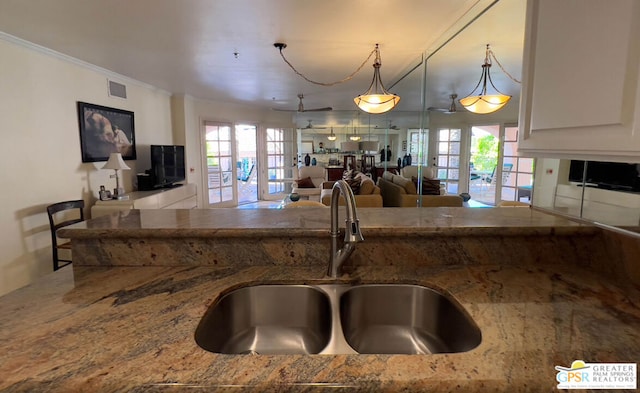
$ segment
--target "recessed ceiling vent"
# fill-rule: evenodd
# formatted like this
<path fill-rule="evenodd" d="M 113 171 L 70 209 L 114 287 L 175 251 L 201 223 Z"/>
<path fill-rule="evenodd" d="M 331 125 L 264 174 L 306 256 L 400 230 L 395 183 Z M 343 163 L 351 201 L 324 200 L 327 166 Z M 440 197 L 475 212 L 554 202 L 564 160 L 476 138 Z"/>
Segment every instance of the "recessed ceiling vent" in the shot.
<path fill-rule="evenodd" d="M 126 90 L 126 86 L 123 84 L 118 83 L 110 80 L 108 80 L 108 92 L 109 96 L 122 98 L 125 99 L 127 98 Z"/>

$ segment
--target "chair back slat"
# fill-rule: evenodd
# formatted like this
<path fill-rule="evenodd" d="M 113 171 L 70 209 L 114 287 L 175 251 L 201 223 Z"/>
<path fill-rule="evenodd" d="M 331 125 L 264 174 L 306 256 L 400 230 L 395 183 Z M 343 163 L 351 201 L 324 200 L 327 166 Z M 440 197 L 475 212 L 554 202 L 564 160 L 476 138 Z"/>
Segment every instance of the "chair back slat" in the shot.
<path fill-rule="evenodd" d="M 67 262 L 64 266 L 68 265 L 72 261 L 69 259 L 63 259 L 58 256 L 58 249 L 60 247 L 56 233 L 58 229 L 69 225 L 84 221 L 84 200 L 71 200 L 55 203 L 47 206 L 47 212 L 50 226 L 53 258 L 53 267 L 54 271 L 59 269 L 61 267 L 59 263 L 60 261 Z M 61 217 L 56 216 L 60 213 L 68 213 L 74 211 L 75 216 L 77 217 L 71 218 L 67 215 L 60 214 Z M 56 220 L 60 217 L 60 221 Z"/>

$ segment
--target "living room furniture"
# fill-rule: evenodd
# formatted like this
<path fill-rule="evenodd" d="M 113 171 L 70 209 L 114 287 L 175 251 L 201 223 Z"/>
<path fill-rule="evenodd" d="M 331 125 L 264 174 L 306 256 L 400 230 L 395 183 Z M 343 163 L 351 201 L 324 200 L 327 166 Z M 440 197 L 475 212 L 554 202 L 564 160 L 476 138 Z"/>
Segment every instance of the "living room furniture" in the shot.
<path fill-rule="evenodd" d="M 558 184 L 556 187 L 553 209 L 574 216 L 618 226 L 622 226 L 637 227 L 640 220 L 640 193 L 628 192 L 604 189 L 595 187 L 583 187 L 576 184 Z"/>
<path fill-rule="evenodd" d="M 190 183 L 172 188 L 167 188 L 148 191 L 139 191 L 128 193 L 129 200 L 109 200 L 105 201 L 99 200 L 91 207 L 91 217 L 94 218 L 115 212 L 133 209 L 192 209 L 197 207 L 196 186 L 195 184 Z"/>
<path fill-rule="evenodd" d="M 418 179 L 418 166 L 406 166 L 400 169 L 400 175 L 405 178 L 411 180 L 415 183 L 416 179 Z M 421 169 L 423 178 L 426 178 L 434 182 L 439 182 L 437 178 L 437 168 L 433 167 L 426 167 L 426 166 Z M 440 182 L 439 188 L 439 194 L 442 195 L 446 194 L 446 186 Z"/>
<path fill-rule="evenodd" d="M 357 192 L 354 192 L 355 201 L 358 208 L 367 207 L 383 207 L 383 202 L 379 187 L 376 186 L 372 179 L 360 172 L 357 176 L 361 179 L 359 188 Z M 322 184 L 321 201 L 325 206 L 331 206 L 332 190 L 335 181 L 327 181 Z M 344 205 L 344 198 L 341 194 L 339 201 L 339 205 Z"/>
<path fill-rule="evenodd" d="M 71 257 L 60 258 L 59 250 L 67 250 L 65 252 L 71 255 L 71 242 L 58 239 L 57 234 L 57 229 L 79 222 L 84 221 L 84 200 L 72 200 L 52 204 L 46 207 L 50 226 L 53 263 L 53 271 L 72 263 Z M 62 265 L 59 262 L 67 262 Z"/>
<path fill-rule="evenodd" d="M 380 189 L 384 207 L 416 207 L 420 206 L 425 207 L 450 206 L 463 206 L 463 198 L 457 195 L 418 195 L 416 187 L 412 180 L 385 171 L 382 176 L 378 179 L 377 184 Z"/>
<path fill-rule="evenodd" d="M 357 164 L 355 155 L 348 154 L 343 156 L 343 168 L 344 170 L 357 169 Z"/>
<path fill-rule="evenodd" d="M 303 167 L 294 168 L 294 178 L 296 179 L 293 184 L 292 193 L 296 193 L 304 198 L 319 201 L 322 188 L 322 184 L 326 179 L 326 171 L 324 167 L 318 166 L 301 166 Z"/>
<path fill-rule="evenodd" d="M 326 167 L 327 173 L 327 180 L 330 181 L 336 181 L 342 179 L 345 169 L 341 166 L 337 167 Z"/>
<path fill-rule="evenodd" d="M 530 185 L 527 185 L 523 186 L 518 186 L 517 189 L 517 199 L 519 202 L 521 198 L 527 198 L 527 200 L 531 201 L 532 190 L 532 186 Z"/>

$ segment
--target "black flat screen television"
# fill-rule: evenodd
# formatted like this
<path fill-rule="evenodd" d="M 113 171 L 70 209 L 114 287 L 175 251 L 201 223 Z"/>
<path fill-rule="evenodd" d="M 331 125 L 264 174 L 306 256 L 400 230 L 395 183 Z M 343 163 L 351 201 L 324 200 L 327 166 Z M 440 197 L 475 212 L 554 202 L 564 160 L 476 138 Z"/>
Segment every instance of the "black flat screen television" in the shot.
<path fill-rule="evenodd" d="M 186 180 L 185 159 L 184 146 L 176 145 L 151 145 L 151 172 L 155 188 L 172 187 L 177 183 Z"/>
<path fill-rule="evenodd" d="M 640 192 L 640 164 L 625 163 L 571 160 L 569 176 L 569 181 L 573 182 L 582 183 L 583 179 L 587 186 L 616 190 L 627 191 Z M 585 178 L 584 173 L 585 162 L 587 167 Z"/>

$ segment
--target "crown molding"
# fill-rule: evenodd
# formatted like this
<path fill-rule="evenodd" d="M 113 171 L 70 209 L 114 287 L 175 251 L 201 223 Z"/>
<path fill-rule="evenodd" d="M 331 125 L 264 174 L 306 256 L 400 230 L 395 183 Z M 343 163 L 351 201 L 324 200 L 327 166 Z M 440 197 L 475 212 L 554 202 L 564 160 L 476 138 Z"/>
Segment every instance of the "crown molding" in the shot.
<path fill-rule="evenodd" d="M 123 82 L 159 92 L 166 95 L 171 96 L 171 92 L 135 79 L 73 57 L 56 51 L 51 49 L 31 42 L 0 31 L 0 40 L 7 42 L 26 49 L 87 69 L 103 75 L 110 79 Z"/>

